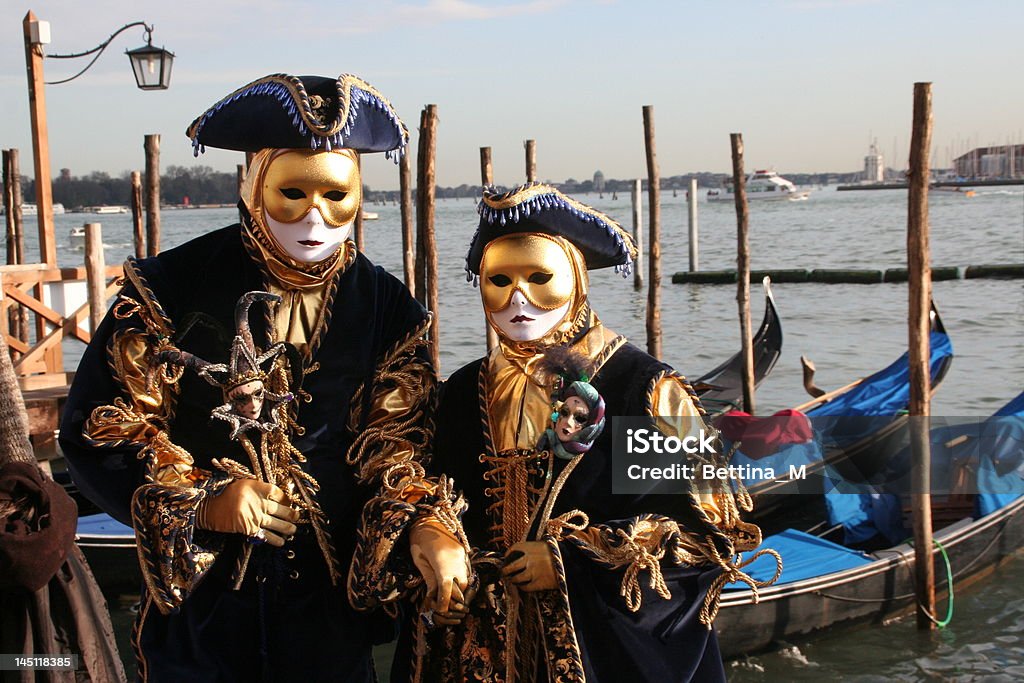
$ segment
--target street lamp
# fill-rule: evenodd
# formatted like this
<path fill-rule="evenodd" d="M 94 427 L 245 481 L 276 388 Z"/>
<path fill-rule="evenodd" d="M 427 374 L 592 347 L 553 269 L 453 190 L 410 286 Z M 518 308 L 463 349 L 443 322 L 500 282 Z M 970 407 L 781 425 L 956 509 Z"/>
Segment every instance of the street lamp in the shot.
<path fill-rule="evenodd" d="M 35 181 L 41 259 L 51 267 L 56 266 L 56 246 L 53 227 L 52 196 L 45 103 L 44 85 L 54 85 L 69 82 L 84 74 L 96 61 L 115 37 L 129 28 L 140 26 L 146 31 L 147 45 L 126 52 L 131 62 L 137 85 L 142 90 L 168 89 L 174 54 L 162 48 L 155 48 L 152 44 L 153 27 L 140 21 L 129 23 L 117 30 L 105 41 L 94 48 L 83 52 L 63 55 L 44 55 L 42 47 L 50 42 L 49 22 L 37 20 L 33 12 L 29 11 L 22 22 L 26 59 L 35 173 Z M 85 67 L 71 77 L 51 82 L 43 82 L 43 57 L 58 59 L 73 59 L 94 55 Z"/>

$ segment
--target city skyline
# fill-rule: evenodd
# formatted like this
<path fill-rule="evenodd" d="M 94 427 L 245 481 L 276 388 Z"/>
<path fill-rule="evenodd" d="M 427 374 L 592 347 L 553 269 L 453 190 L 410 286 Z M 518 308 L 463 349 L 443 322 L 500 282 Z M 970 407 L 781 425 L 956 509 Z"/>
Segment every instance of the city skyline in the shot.
<path fill-rule="evenodd" d="M 53 0 L 15 6 L 6 2 L 0 18 L 0 146 L 22 149 L 21 173 L 33 175 L 21 22 L 29 8 L 52 25 L 48 53 L 78 52 L 95 46 L 126 22 L 143 20 L 154 25 L 153 42 L 177 53 L 169 91 L 137 91 L 123 51 L 144 43 L 140 28 L 121 34 L 90 71 L 70 84 L 46 86 L 52 176 L 67 167 L 77 176 L 100 170 L 114 175 L 143 166 L 142 140 L 145 133 L 161 133 L 161 166 L 202 164 L 226 172 L 242 161 L 239 153 L 211 150 L 195 160 L 183 131 L 195 116 L 242 84 L 272 72 L 331 75 L 346 71 L 362 76 L 388 96 L 411 130 L 414 151 L 419 112 L 426 103 L 438 104 L 437 182 L 446 186 L 479 183 L 479 147 L 492 146 L 495 181 L 508 186 L 523 181 L 523 139 L 537 139 L 538 176 L 543 180 L 586 179 L 599 169 L 609 178 L 646 177 L 641 107 L 654 105 L 659 166 L 663 177 L 698 171 L 729 172 L 729 132 L 743 132 L 748 169 L 765 166 L 792 173 L 845 172 L 861 168 L 870 143 L 876 141 L 888 167 L 905 167 L 914 81 L 932 81 L 935 124 L 932 166 L 941 167 L 973 147 L 1022 142 L 1023 87 L 1008 87 L 1000 67 L 1019 63 L 1023 51 L 1013 33 L 1024 17 L 1024 5 L 981 1 L 969 10 L 953 2 L 890 3 L 847 0 L 800 0 L 720 4 L 549 0 L 470 2 L 464 0 L 358 3 L 248 1 L 163 3 Z M 375 190 L 398 187 L 398 170 L 382 158 L 366 157 L 363 179 Z M 74 75 L 85 63 L 45 60 L 48 81 Z"/>

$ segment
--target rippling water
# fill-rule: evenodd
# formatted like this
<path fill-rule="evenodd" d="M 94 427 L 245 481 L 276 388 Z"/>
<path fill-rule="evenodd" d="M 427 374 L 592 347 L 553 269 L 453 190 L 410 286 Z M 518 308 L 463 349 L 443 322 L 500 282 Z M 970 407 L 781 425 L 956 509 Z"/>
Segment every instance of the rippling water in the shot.
<path fill-rule="evenodd" d="M 934 636 L 918 636 L 911 619 L 889 627 L 848 630 L 776 653 L 735 662 L 728 671 L 734 680 L 823 679 L 846 677 L 856 680 L 1008 679 L 1024 677 L 1024 560 L 1018 560 L 959 599 L 953 625 Z M 805 401 L 798 358 L 806 353 L 818 364 L 817 383 L 828 390 L 884 367 L 907 349 L 907 289 L 905 284 L 837 285 L 803 283 L 774 286 L 785 335 L 784 351 L 772 376 L 758 391 L 758 410 L 763 414 Z M 809 201 L 752 206 L 750 219 L 752 268 L 884 268 L 905 267 L 906 193 L 901 191 L 839 192 L 827 188 L 813 192 Z M 1024 388 L 1024 280 L 959 280 L 934 283 L 934 296 L 956 350 L 955 362 L 933 404 L 934 415 L 988 415 Z M 687 214 L 684 196 L 662 193 L 662 315 L 665 359 L 686 375 L 697 376 L 740 348 L 734 285 L 671 285 L 670 274 L 688 267 Z M 936 267 L 1024 262 L 1024 191 L 981 188 L 973 198 L 954 193 L 933 193 L 930 199 L 931 247 Z M 476 223 L 475 204 L 468 199 L 437 201 L 442 375 L 484 353 L 484 326 L 477 291 L 464 280 L 463 258 Z M 606 324 L 644 346 L 645 296 L 610 270 L 592 273 L 592 300 Z M 731 203 L 700 204 L 701 269 L 723 269 L 735 266 L 735 215 Z M 102 220 L 108 263 L 119 263 L 131 250 L 130 216 L 57 216 L 58 250 L 61 265 L 80 265 L 84 254 L 68 245 L 69 228 L 88 220 Z M 381 219 L 365 223 L 368 257 L 401 277 L 399 207 L 390 205 L 369 206 Z M 236 221 L 233 209 L 163 211 L 163 247 L 169 248 L 203 232 Z M 631 213 L 629 197 L 579 197 L 628 225 Z M 753 317 L 759 321 L 764 305 L 755 288 Z M 69 342 L 65 349 L 70 368 L 80 351 Z"/>
<path fill-rule="evenodd" d="M 836 388 L 883 367 L 906 350 L 907 285 L 903 284 L 843 285 L 805 283 L 773 285 L 785 335 L 783 354 L 771 378 L 758 391 L 759 412 L 775 411 L 804 400 L 799 358 L 804 353 L 816 361 L 819 387 Z M 900 191 L 837 192 L 828 188 L 813 192 L 808 201 L 753 205 L 750 220 L 752 268 L 905 268 L 906 194 Z M 987 415 L 1024 387 L 1024 280 L 960 280 L 934 283 L 935 298 L 958 356 L 932 408 L 935 415 Z M 740 347 L 735 286 L 671 284 L 671 273 L 688 268 L 686 198 L 662 195 L 662 315 L 664 359 L 688 376 L 699 376 Z M 953 193 L 932 193 L 930 208 L 933 262 L 937 266 L 1024 262 L 1024 192 L 1014 185 L 1010 190 L 981 190 L 972 198 Z M 477 291 L 464 280 L 464 256 L 476 224 L 475 203 L 464 199 L 437 201 L 436 226 L 439 249 L 441 364 L 445 375 L 484 353 L 484 324 Z M 644 346 L 646 293 L 635 293 L 631 283 L 608 269 L 591 273 L 594 306 L 607 325 Z M 735 214 L 730 202 L 700 204 L 700 266 L 706 270 L 735 268 Z M 58 254 L 61 265 L 80 265 L 85 255 L 68 244 L 69 229 L 91 219 L 102 221 L 107 264 L 120 263 L 131 251 L 130 216 L 57 215 Z M 390 204 L 366 207 L 381 218 L 365 222 L 367 255 L 375 262 L 402 277 L 399 206 Z M 234 209 L 165 210 L 162 214 L 162 245 L 165 249 L 236 220 Z M 579 198 L 629 225 L 631 212 L 628 195 L 613 200 L 607 195 Z M 755 325 L 764 310 L 757 286 L 751 291 Z M 69 368 L 81 351 L 74 341 L 66 346 Z"/>

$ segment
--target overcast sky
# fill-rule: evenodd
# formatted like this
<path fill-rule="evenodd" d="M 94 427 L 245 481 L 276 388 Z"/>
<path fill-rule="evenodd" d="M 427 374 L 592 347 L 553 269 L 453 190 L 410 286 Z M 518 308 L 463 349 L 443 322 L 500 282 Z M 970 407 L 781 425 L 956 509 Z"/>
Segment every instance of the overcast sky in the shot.
<path fill-rule="evenodd" d="M 320 0 L 232 0 L 133 2 L 122 0 L 2 0 L 0 14 L 0 148 L 20 147 L 23 173 L 33 175 L 21 22 L 29 8 L 51 24 L 50 53 L 78 52 L 99 44 L 121 25 L 139 19 L 155 24 L 154 42 L 177 53 L 170 90 L 144 93 L 136 88 L 124 50 L 143 45 L 143 31 L 134 28 L 118 37 L 90 71 L 73 83 L 46 87 L 53 175 L 66 166 L 77 176 L 97 169 L 115 174 L 143 167 L 143 134 L 162 133 L 162 165 L 199 163 L 232 172 L 241 155 L 213 150 L 195 161 L 183 131 L 196 115 L 239 86 L 269 73 L 334 75 L 352 71 L 382 90 L 414 133 L 423 104 L 436 103 L 439 111 L 437 178 L 442 186 L 479 182 L 479 146 L 492 146 L 496 182 L 513 185 L 523 179 L 523 139 L 536 138 L 541 179 L 587 178 L 600 168 L 608 179 L 645 176 L 641 105 L 655 105 L 658 161 L 663 176 L 702 170 L 729 171 L 729 132 L 743 132 L 747 167 L 772 167 L 781 172 L 849 171 L 860 168 L 870 140 L 875 137 L 888 165 L 906 166 L 914 81 L 933 81 L 935 166 L 976 145 L 1024 142 L 1023 3 L 1015 0 L 962 2 L 931 1 L 799 0 L 704 2 L 645 2 L 621 0 L 378 0 L 363 3 Z M 365 180 L 372 188 L 397 188 L 397 169 L 381 157 L 365 161 Z M 69 76 L 79 69 L 67 60 L 46 61 L 47 81 Z"/>

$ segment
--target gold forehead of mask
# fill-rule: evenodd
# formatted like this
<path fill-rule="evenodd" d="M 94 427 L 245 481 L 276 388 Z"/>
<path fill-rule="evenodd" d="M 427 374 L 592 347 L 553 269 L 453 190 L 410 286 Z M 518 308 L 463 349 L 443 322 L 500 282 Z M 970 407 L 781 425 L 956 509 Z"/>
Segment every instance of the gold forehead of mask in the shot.
<path fill-rule="evenodd" d="M 345 225 L 354 219 L 361 203 L 361 180 L 357 158 L 352 150 L 343 149 L 335 151 L 290 150 L 272 158 L 263 177 L 262 192 L 262 204 L 266 214 L 281 223 L 292 223 L 300 220 L 314 207 L 318 208 L 326 224 L 335 227 Z"/>
<path fill-rule="evenodd" d="M 536 233 L 521 234 L 499 237 L 485 246 L 482 257 L 480 270 L 481 294 L 484 306 L 489 312 L 499 312 L 507 307 L 514 292 L 518 289 L 530 303 L 544 310 L 554 310 L 571 301 L 576 290 L 576 281 L 572 261 L 564 246 L 552 237 Z"/>

